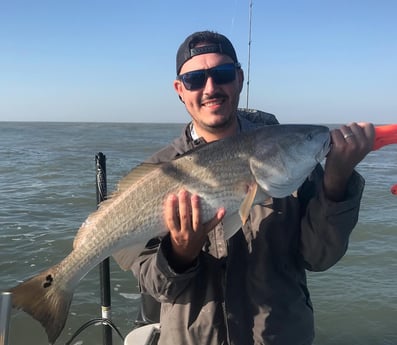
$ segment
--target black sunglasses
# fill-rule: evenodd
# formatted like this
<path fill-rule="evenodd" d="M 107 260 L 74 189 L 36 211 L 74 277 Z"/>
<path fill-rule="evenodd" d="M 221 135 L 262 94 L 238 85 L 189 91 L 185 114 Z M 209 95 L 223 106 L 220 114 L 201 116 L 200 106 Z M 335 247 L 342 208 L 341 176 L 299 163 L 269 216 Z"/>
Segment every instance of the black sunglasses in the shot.
<path fill-rule="evenodd" d="M 177 80 L 182 81 L 186 89 L 191 91 L 198 90 L 204 87 L 208 77 L 210 76 L 216 84 L 220 85 L 229 83 L 235 80 L 236 76 L 236 70 L 242 66 L 238 63 L 229 63 L 221 65 L 208 69 L 197 70 L 188 72 L 177 76 Z"/>

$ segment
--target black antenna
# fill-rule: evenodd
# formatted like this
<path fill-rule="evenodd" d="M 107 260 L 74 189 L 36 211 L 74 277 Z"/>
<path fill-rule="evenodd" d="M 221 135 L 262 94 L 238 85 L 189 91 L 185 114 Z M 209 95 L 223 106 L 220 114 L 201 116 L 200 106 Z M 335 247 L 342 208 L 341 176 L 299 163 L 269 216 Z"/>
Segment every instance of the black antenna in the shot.
<path fill-rule="evenodd" d="M 247 76 L 247 84 L 246 103 L 246 108 L 249 109 L 249 98 L 250 70 L 251 49 L 251 37 L 252 17 L 252 9 L 253 3 L 252 5 L 252 0 L 250 0 L 249 7 L 249 28 L 248 47 L 248 57 Z"/>

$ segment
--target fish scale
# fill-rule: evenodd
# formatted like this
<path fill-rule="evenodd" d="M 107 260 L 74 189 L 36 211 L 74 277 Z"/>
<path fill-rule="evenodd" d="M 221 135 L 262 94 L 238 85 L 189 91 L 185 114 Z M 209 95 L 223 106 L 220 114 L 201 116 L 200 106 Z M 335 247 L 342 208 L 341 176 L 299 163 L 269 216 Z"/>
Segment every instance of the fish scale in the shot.
<path fill-rule="evenodd" d="M 42 324 L 47 333 L 49 342 L 54 343 L 64 327 L 75 287 L 82 278 L 101 261 L 112 255 L 123 269 L 129 269 L 136 258 L 151 238 L 164 236 L 167 232 L 163 218 L 163 208 L 166 197 L 171 193 L 178 193 L 182 188 L 200 196 L 202 211 L 202 223 L 212 219 L 219 207 L 225 207 L 226 215 L 223 221 L 226 239 L 233 235 L 247 219 L 252 205 L 270 197 L 281 197 L 289 195 L 297 189 L 314 168 L 327 155 L 330 140 L 329 129 L 323 126 L 303 125 L 276 125 L 267 126 L 208 144 L 190 152 L 170 162 L 159 165 L 143 164 L 132 170 L 125 178 L 120 181 L 118 190 L 86 219 L 76 235 L 73 251 L 60 263 L 29 279 L 9 291 L 13 292 L 13 306 L 29 313 Z"/>

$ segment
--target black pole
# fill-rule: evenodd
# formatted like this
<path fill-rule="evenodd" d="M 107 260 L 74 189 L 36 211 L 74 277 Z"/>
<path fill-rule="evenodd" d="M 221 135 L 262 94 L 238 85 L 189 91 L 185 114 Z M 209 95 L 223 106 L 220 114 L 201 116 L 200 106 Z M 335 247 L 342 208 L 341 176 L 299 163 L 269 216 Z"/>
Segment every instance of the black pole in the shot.
<path fill-rule="evenodd" d="M 99 264 L 100 276 L 101 298 L 101 302 L 102 318 L 111 320 L 111 301 L 110 278 L 109 257 L 103 261 Z M 106 199 L 107 195 L 106 165 L 106 156 L 100 151 L 95 157 L 96 173 L 96 186 L 97 206 Z M 108 324 L 103 324 L 103 345 L 112 345 L 112 329 Z"/>
<path fill-rule="evenodd" d="M 247 80 L 246 84 L 247 84 L 246 103 L 246 109 L 249 109 L 249 97 L 250 79 L 250 70 L 251 50 L 251 45 L 252 41 L 251 40 L 252 20 L 252 9 L 253 3 L 252 5 L 252 0 L 250 0 L 249 9 L 249 28 L 248 47 L 248 67 Z"/>

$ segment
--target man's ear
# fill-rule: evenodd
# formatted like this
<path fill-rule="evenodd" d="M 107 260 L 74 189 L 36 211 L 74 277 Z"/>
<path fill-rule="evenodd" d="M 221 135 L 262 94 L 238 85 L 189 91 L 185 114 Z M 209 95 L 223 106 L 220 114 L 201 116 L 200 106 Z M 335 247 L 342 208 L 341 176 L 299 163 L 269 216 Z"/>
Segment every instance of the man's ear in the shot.
<path fill-rule="evenodd" d="M 181 102 L 184 103 L 182 96 L 183 95 L 183 91 L 182 87 L 183 89 L 182 83 L 178 80 L 174 80 L 173 86 L 174 86 L 175 91 L 176 91 Z"/>

